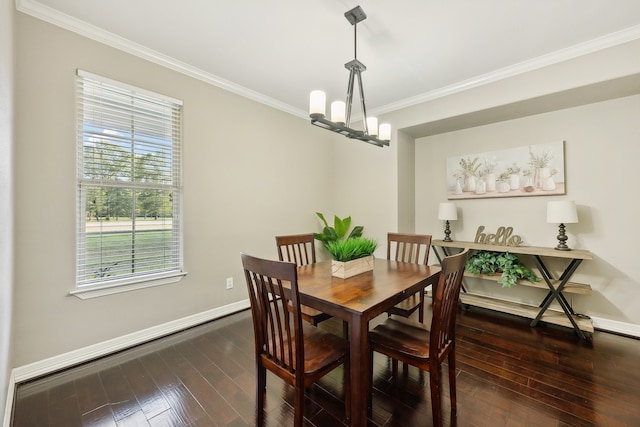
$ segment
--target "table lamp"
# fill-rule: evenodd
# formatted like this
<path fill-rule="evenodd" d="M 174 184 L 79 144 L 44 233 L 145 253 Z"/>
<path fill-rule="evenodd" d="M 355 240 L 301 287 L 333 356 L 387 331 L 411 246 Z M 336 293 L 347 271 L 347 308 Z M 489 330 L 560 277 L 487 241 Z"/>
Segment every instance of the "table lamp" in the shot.
<path fill-rule="evenodd" d="M 438 220 L 445 220 L 445 237 L 442 241 L 448 242 L 452 242 L 450 235 L 451 234 L 449 221 L 457 220 L 457 208 L 454 202 L 444 202 L 440 203 L 438 213 Z"/>
<path fill-rule="evenodd" d="M 578 223 L 577 211 L 576 206 L 574 201 L 552 201 L 547 203 L 547 223 L 559 223 L 559 233 L 557 237 L 559 244 L 554 248 L 557 250 L 567 251 L 572 249 L 565 244 L 568 238 L 565 233 L 565 224 L 570 223 Z"/>

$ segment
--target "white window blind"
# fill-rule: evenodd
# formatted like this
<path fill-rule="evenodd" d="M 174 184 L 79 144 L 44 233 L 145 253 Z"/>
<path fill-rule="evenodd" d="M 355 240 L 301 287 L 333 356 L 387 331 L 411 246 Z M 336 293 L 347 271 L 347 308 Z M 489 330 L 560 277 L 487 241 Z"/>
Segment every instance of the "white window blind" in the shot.
<path fill-rule="evenodd" d="M 183 269 L 181 215 L 181 134 L 182 102 L 78 70 L 77 83 L 77 270 L 76 290 L 102 288 L 145 281 L 181 273 Z"/>

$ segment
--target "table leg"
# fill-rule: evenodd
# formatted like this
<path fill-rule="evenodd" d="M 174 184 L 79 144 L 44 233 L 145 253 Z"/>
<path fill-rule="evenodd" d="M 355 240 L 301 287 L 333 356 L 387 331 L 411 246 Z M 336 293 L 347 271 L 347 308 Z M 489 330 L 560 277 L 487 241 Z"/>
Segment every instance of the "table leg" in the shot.
<path fill-rule="evenodd" d="M 349 321 L 350 360 L 351 366 L 351 427 L 363 427 L 367 425 L 367 403 L 369 392 L 370 383 L 369 372 L 369 358 L 367 340 L 368 326 L 368 322 L 356 314 L 352 314 Z"/>
<path fill-rule="evenodd" d="M 581 259 L 573 259 L 567 267 L 560 277 L 560 283 L 556 289 L 551 282 L 552 276 L 538 255 L 533 258 L 545 282 L 550 290 L 541 305 L 541 309 L 535 319 L 531 322 L 531 326 L 536 326 L 554 299 L 557 300 L 562 309 L 580 338 L 586 339 L 586 337 L 573 318 L 574 311 L 562 293 L 564 287 L 582 261 Z"/>

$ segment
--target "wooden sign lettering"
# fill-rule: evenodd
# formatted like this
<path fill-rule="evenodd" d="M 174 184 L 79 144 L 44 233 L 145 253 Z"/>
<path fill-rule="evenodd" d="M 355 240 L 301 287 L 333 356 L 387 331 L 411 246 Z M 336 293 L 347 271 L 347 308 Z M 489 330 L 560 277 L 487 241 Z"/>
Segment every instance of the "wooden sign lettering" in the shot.
<path fill-rule="evenodd" d="M 476 234 L 475 243 L 479 243 L 489 245 L 514 246 L 519 246 L 522 242 L 522 238 L 518 235 L 512 235 L 513 231 L 513 227 L 508 227 L 500 226 L 495 234 L 487 234 L 483 233 L 485 226 L 479 226 Z"/>

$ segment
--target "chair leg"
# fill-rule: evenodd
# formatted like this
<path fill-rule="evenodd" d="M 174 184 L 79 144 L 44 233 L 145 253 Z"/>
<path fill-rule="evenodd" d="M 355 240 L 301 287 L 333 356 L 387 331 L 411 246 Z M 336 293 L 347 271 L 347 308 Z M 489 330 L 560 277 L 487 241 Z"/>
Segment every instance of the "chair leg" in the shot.
<path fill-rule="evenodd" d="M 441 370 L 440 366 L 435 367 L 431 365 L 430 370 L 430 383 L 431 395 L 432 409 L 433 423 L 434 427 L 442 427 L 441 399 L 440 387 L 441 377 Z"/>
<path fill-rule="evenodd" d="M 303 423 L 304 409 L 304 395 L 305 391 L 304 387 L 296 387 L 294 393 L 294 427 L 302 427 Z"/>
<path fill-rule="evenodd" d="M 452 350 L 448 356 L 449 383 L 450 394 L 450 398 L 451 412 L 453 416 L 457 415 L 457 410 L 456 387 L 456 379 L 455 356 L 455 350 Z"/>
<path fill-rule="evenodd" d="M 262 366 L 258 364 L 257 367 L 257 373 L 256 396 L 256 425 L 260 427 L 264 425 L 264 408 L 266 385 L 266 369 Z"/>
<path fill-rule="evenodd" d="M 369 369 L 368 377 L 369 379 L 369 384 L 367 388 L 368 395 L 367 402 L 367 414 L 370 419 L 373 415 L 372 411 L 373 405 L 373 384 L 374 362 L 374 353 L 372 348 L 370 344 L 368 345 Z"/>
<path fill-rule="evenodd" d="M 344 387 L 345 413 L 345 419 L 350 422 L 351 416 L 351 393 L 350 370 L 350 361 L 349 356 L 347 356 L 344 363 L 343 368 L 344 375 L 343 377 Z"/>
<path fill-rule="evenodd" d="M 398 360 L 392 358 L 392 377 L 394 381 L 397 381 L 398 377 Z"/>

